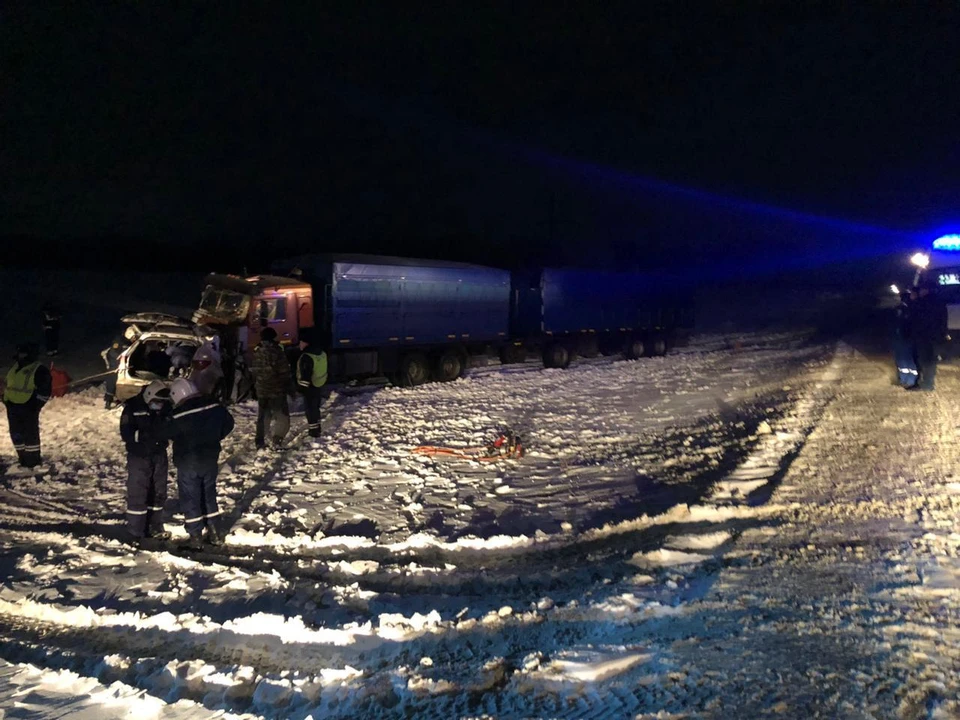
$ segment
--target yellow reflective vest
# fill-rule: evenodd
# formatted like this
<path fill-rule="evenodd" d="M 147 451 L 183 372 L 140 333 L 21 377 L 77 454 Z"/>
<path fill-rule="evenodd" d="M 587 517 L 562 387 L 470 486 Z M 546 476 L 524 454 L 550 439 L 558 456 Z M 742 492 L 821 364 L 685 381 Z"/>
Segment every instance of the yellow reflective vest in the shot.
<path fill-rule="evenodd" d="M 310 378 L 306 379 L 302 377 L 301 364 L 297 362 L 297 380 L 299 385 L 303 387 L 310 387 L 319 388 L 326 384 L 328 377 L 328 364 L 326 352 L 321 351 L 319 354 L 309 353 L 302 353 L 312 360 L 312 374 Z"/>
<path fill-rule="evenodd" d="M 36 389 L 36 372 L 40 365 L 40 362 L 34 362 L 19 369 L 15 366 L 8 371 L 3 397 L 4 402 L 21 405 L 27 403 L 33 395 Z"/>

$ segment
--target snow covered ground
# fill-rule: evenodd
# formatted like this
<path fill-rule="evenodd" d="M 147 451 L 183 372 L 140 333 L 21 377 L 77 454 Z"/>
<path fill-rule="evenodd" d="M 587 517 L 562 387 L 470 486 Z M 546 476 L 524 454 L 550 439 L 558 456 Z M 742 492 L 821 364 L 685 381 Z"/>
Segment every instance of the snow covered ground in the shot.
<path fill-rule="evenodd" d="M 0 718 L 241 717 L 298 718 L 660 717 L 958 717 L 960 538 L 956 391 L 960 377 L 945 371 L 936 394 L 906 393 L 891 385 L 889 363 L 800 333 L 701 337 L 678 354 L 635 362 L 596 359 L 560 372 L 529 366 L 476 368 L 464 380 L 409 389 L 342 389 L 327 402 L 324 439 L 309 444 L 298 416 L 290 449 L 277 456 L 252 450 L 253 406 L 235 408 L 239 426 L 223 452 L 222 502 L 231 531 L 226 547 L 215 551 L 137 550 L 122 541 L 124 462 L 116 431 L 118 415 L 102 411 L 95 389 L 56 400 L 43 413 L 43 439 L 51 470 L 45 477 L 0 477 Z M 506 425 L 523 436 L 526 458 L 484 463 L 412 453 L 420 445 L 468 447 L 486 444 Z M 167 527 L 181 534 L 174 493 Z"/>

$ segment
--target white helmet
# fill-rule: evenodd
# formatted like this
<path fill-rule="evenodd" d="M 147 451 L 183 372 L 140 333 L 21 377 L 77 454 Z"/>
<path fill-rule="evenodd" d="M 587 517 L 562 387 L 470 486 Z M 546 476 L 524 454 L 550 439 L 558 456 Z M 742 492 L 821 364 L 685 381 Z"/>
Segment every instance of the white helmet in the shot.
<path fill-rule="evenodd" d="M 173 402 L 174 406 L 178 406 L 188 399 L 199 395 L 199 391 L 193 383 L 184 378 L 179 378 L 174 380 L 170 387 L 170 396 Z"/>
<path fill-rule="evenodd" d="M 144 391 L 144 399 L 148 405 L 153 402 L 168 402 L 171 398 L 171 390 L 164 382 L 157 380 L 149 384 Z"/>
<path fill-rule="evenodd" d="M 124 337 L 131 343 L 135 341 L 140 335 L 139 329 L 134 325 L 130 325 L 125 329 L 124 333 Z"/>

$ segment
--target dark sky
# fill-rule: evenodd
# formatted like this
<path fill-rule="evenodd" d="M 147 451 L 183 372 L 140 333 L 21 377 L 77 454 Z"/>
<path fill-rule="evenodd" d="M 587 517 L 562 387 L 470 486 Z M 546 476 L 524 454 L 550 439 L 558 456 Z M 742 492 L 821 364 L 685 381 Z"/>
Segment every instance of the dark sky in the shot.
<path fill-rule="evenodd" d="M 223 257 L 255 264 L 279 253 L 315 249 L 437 256 L 508 264 L 510 260 L 648 264 L 673 258 L 714 263 L 723 258 L 856 255 L 888 249 L 951 223 L 960 189 L 958 10 L 954 3 L 625 2 L 624 13 L 586 3 L 451 3 L 444 13 L 421 3 L 309 3 L 309 9 L 197 2 L 173 11 L 162 3 L 92 4 L 64 9 L 53 3 L 4 4 L 0 26 L 3 98 L 0 107 L 0 234 L 34 238 L 20 244 L 24 259 L 61 252 L 65 244 L 110 257 L 178 257 L 205 269 Z M 766 204 L 853 223 L 846 225 L 762 209 Z"/>

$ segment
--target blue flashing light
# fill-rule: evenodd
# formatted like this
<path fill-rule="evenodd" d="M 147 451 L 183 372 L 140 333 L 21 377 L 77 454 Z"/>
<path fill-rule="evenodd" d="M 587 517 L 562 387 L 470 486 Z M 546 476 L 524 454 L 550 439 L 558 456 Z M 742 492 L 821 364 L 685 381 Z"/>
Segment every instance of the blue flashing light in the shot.
<path fill-rule="evenodd" d="M 951 234 L 938 237 L 933 243 L 933 249 L 945 251 L 960 251 L 960 235 L 956 234 Z"/>

